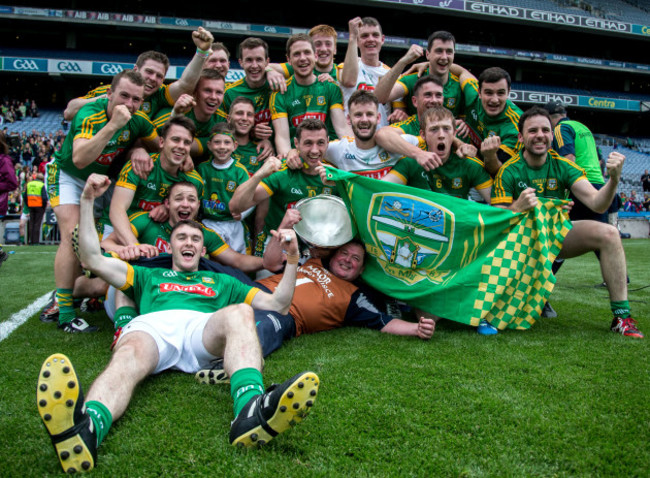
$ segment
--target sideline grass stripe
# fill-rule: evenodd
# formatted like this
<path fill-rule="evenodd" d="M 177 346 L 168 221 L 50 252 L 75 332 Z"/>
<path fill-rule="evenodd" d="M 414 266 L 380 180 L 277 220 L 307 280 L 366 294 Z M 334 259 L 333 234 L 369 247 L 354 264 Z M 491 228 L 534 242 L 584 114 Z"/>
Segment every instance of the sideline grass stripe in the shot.
<path fill-rule="evenodd" d="M 20 311 L 14 314 L 6 321 L 0 323 L 0 342 L 9 336 L 14 330 L 25 322 L 46 304 L 52 292 L 50 291 L 37 299 L 28 306 Z"/>

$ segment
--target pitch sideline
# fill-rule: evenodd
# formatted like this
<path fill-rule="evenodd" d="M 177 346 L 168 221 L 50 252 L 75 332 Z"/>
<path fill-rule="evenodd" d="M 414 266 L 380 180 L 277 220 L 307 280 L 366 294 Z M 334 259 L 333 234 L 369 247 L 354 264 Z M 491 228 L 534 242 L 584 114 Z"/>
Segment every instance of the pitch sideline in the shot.
<path fill-rule="evenodd" d="M 9 317 L 9 319 L 0 323 L 0 342 L 7 338 L 12 332 L 26 321 L 43 307 L 44 307 L 52 293 L 52 291 L 50 291 L 37 299 L 25 308 Z"/>

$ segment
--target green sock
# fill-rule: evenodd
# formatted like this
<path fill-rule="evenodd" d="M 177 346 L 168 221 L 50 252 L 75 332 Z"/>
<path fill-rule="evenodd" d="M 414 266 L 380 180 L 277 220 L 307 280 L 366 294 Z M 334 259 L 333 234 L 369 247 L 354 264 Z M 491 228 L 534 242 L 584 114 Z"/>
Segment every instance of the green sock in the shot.
<path fill-rule="evenodd" d="M 623 301 L 610 301 L 610 306 L 613 313 L 615 317 L 619 317 L 624 319 L 630 317 L 631 313 L 629 303 L 629 301 L 625 300 Z"/>
<path fill-rule="evenodd" d="M 73 299 L 72 294 L 72 289 L 57 289 L 56 294 L 56 299 L 59 306 L 59 324 L 63 324 L 71 322 L 75 317 L 75 311 Z"/>
<path fill-rule="evenodd" d="M 264 390 L 262 374 L 259 370 L 252 368 L 238 369 L 230 378 L 231 386 L 231 393 L 234 403 L 233 405 L 235 418 L 240 412 L 253 396 L 264 394 Z"/>
<path fill-rule="evenodd" d="M 123 327 L 128 324 L 131 320 L 137 316 L 138 314 L 135 308 L 130 306 L 124 306 L 117 309 L 113 317 L 115 328 Z"/>
<path fill-rule="evenodd" d="M 86 410 L 94 426 L 97 439 L 97 446 L 99 446 L 107 435 L 113 420 L 112 415 L 105 405 L 97 401 L 88 401 L 86 404 Z"/>

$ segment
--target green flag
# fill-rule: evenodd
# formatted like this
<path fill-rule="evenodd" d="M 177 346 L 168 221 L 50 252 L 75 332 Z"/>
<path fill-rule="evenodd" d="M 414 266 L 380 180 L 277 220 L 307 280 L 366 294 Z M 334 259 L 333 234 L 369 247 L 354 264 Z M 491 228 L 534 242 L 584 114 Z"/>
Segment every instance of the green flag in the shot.
<path fill-rule="evenodd" d="M 410 305 L 441 317 L 475 326 L 484 318 L 497 328 L 529 328 L 537 319 L 556 282 L 551 267 L 572 224 L 561 207 L 566 201 L 551 199 L 540 199 L 538 207 L 525 213 L 518 213 L 432 192 L 372 179 L 328 167 L 328 179 L 334 180 L 368 253 L 363 278 L 371 286 Z"/>

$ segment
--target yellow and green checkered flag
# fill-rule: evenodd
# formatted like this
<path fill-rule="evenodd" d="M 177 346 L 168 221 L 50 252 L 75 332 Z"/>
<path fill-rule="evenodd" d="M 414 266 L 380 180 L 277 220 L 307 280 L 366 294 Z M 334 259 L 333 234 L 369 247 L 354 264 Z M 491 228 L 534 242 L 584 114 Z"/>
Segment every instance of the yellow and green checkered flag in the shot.
<path fill-rule="evenodd" d="M 363 278 L 370 285 L 388 295 L 404 301 L 413 306 L 442 317 L 475 326 L 484 318 L 498 328 L 529 328 L 538 317 L 555 284 L 551 266 L 571 225 L 561 207 L 566 201 L 552 199 L 542 200 L 536 208 L 526 213 L 518 213 L 432 192 L 375 180 L 328 168 L 328 178 L 335 180 L 368 253 Z"/>

